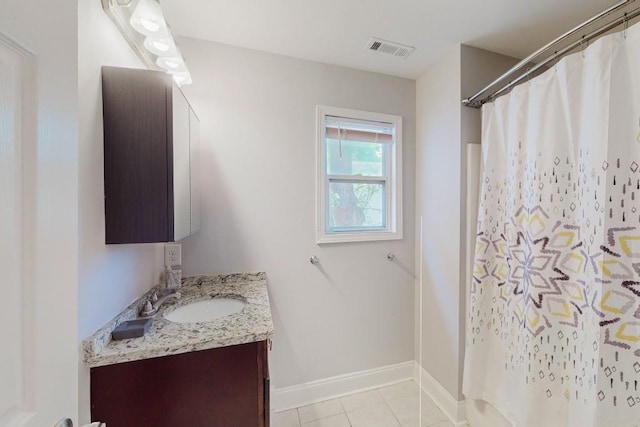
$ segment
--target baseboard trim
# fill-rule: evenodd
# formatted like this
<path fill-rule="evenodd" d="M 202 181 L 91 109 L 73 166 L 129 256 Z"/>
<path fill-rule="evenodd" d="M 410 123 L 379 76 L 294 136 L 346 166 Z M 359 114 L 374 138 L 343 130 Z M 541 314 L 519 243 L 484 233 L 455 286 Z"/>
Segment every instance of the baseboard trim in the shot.
<path fill-rule="evenodd" d="M 282 388 L 272 388 L 270 397 L 272 410 L 278 412 L 343 396 L 357 392 L 365 391 L 396 383 L 413 379 L 415 361 L 410 361 L 364 371 L 351 373 Z"/>
<path fill-rule="evenodd" d="M 423 368 L 416 362 L 414 362 L 414 380 L 421 385 L 423 390 L 439 407 L 447 417 L 452 424 L 461 427 L 467 424 L 465 400 L 458 401 L 434 378 Z M 422 378 L 422 383 L 419 382 Z"/>

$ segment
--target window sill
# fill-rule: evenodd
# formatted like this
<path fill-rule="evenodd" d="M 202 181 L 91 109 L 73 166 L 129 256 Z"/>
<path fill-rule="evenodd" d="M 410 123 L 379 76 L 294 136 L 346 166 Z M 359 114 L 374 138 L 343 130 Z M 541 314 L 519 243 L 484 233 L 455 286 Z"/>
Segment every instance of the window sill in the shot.
<path fill-rule="evenodd" d="M 319 234 L 316 241 L 317 244 L 348 243 L 357 242 L 379 241 L 394 240 L 399 240 L 403 238 L 402 232 L 396 232 L 382 231 L 380 232 L 367 232 L 347 233 L 349 232 L 326 234 Z"/>

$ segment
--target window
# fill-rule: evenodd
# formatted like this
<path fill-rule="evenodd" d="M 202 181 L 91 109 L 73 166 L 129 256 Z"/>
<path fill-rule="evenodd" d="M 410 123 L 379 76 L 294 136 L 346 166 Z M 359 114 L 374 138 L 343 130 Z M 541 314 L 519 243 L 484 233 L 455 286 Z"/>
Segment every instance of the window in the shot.
<path fill-rule="evenodd" d="M 401 187 L 402 117 L 396 116 L 331 107 L 317 106 L 317 243 L 323 243 L 402 239 L 401 206 L 402 200 Z"/>

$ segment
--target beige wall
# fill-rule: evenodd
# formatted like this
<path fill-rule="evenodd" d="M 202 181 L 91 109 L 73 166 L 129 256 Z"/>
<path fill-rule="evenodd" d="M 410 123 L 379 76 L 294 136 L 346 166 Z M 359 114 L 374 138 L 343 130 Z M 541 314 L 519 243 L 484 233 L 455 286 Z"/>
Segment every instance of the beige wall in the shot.
<path fill-rule="evenodd" d="M 460 102 L 463 98 L 472 95 L 512 66 L 518 60 L 468 46 L 460 45 L 450 49 L 416 81 L 416 118 L 417 122 L 416 151 L 416 221 L 423 223 L 422 248 L 418 239 L 416 243 L 417 263 L 422 249 L 423 310 L 422 334 L 423 350 L 417 357 L 425 370 L 433 377 L 457 400 L 463 400 L 461 387 L 464 352 L 465 302 L 467 252 L 466 247 L 466 187 L 467 143 L 480 141 L 480 110 L 463 107 Z"/>
<path fill-rule="evenodd" d="M 463 349 L 460 344 L 460 280 L 460 226 L 461 216 L 460 195 L 461 183 L 460 102 L 461 97 L 460 78 L 460 47 L 456 46 L 450 50 L 417 80 L 417 126 L 416 149 L 417 200 L 416 221 L 423 220 L 422 249 L 418 245 L 415 252 L 418 256 L 422 250 L 422 305 L 423 318 L 422 327 L 423 352 L 418 355 L 419 362 L 453 397 L 458 397 L 459 382 L 457 369 Z"/>
<path fill-rule="evenodd" d="M 415 81 L 312 62 L 182 37 L 179 41 L 195 82 L 183 89 L 201 120 L 202 227 L 199 233 L 186 239 L 183 244 L 183 265 L 185 274 L 263 270 L 267 272 L 276 333 L 270 358 L 272 384 L 277 388 L 413 360 L 413 343 L 414 177 Z M 315 107 L 319 104 L 399 115 L 403 116 L 404 194 L 404 239 L 399 241 L 315 245 Z M 308 260 L 313 255 L 320 257 L 321 267 L 313 266 Z M 388 252 L 395 253 L 399 263 L 390 263 L 386 258 Z"/>

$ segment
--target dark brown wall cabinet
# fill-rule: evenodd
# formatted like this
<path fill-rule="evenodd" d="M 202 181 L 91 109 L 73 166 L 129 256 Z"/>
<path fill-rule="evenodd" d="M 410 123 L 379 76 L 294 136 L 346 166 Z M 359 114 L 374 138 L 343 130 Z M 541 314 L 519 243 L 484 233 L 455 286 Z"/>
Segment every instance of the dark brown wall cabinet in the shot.
<path fill-rule="evenodd" d="M 134 426 L 165 427 L 187 426 L 196 427 L 269 427 L 269 390 L 267 342 L 252 343 L 99 367 L 91 369 L 91 420 L 105 422 L 110 427 L 130 427 Z"/>
<path fill-rule="evenodd" d="M 106 243 L 144 243 L 177 241 L 195 232 L 200 226 L 198 172 L 199 121 L 183 94 L 175 85 L 170 75 L 156 71 L 108 67 L 102 68 L 104 135 L 104 177 L 106 228 Z"/>

